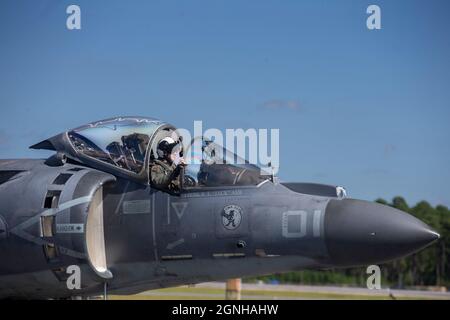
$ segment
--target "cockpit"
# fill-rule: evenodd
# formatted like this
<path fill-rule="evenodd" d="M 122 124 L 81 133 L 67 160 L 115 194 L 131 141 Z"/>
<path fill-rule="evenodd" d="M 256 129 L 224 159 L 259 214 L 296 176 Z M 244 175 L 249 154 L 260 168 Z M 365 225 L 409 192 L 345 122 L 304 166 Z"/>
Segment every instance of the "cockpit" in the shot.
<path fill-rule="evenodd" d="M 133 117 L 119 117 L 91 123 L 63 133 L 41 142 L 31 147 L 35 149 L 43 149 L 54 150 L 75 161 L 108 172 L 146 184 L 151 184 L 151 168 L 157 161 L 159 156 L 157 150 L 159 142 L 169 137 L 178 142 L 180 147 L 175 149 L 184 160 L 181 172 L 177 177 L 180 191 L 201 188 L 240 186 L 256 186 L 271 178 L 271 173 L 266 172 L 257 165 L 252 164 L 229 151 L 219 144 L 202 137 L 192 139 L 188 138 L 186 144 L 174 126 L 153 118 Z"/>
<path fill-rule="evenodd" d="M 184 171 L 184 179 L 183 183 L 185 188 L 217 187 L 230 186 L 255 186 L 267 180 L 271 177 L 271 173 L 265 171 L 255 164 L 251 164 L 246 160 L 231 152 L 224 147 L 203 137 L 199 137 L 192 140 L 191 144 L 186 148 L 187 162 L 188 163 Z"/>

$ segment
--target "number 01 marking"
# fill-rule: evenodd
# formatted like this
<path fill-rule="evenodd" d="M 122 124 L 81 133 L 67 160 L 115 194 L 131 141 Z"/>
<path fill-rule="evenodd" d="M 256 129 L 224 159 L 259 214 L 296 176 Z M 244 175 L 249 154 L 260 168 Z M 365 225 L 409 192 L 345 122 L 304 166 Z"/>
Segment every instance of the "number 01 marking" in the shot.
<path fill-rule="evenodd" d="M 297 210 L 293 211 L 289 211 L 283 212 L 282 217 L 282 233 L 283 237 L 288 238 L 301 238 L 307 235 L 307 227 L 308 213 L 303 210 Z M 313 220 L 312 229 L 313 237 L 320 237 L 321 233 L 321 220 L 322 214 L 321 210 L 314 210 L 313 216 Z M 299 219 L 289 219 L 290 217 L 294 217 L 299 216 Z M 297 225 L 293 225 L 294 222 Z"/>
<path fill-rule="evenodd" d="M 282 219 L 282 233 L 283 237 L 288 238 L 300 238 L 306 236 L 307 211 L 300 210 L 298 211 L 289 211 L 283 212 Z M 289 217 L 296 217 L 294 216 L 299 216 L 300 220 L 300 225 L 292 226 L 291 224 L 291 228 L 296 231 L 289 231 L 289 220 L 293 220 L 294 219 L 289 219 Z"/>

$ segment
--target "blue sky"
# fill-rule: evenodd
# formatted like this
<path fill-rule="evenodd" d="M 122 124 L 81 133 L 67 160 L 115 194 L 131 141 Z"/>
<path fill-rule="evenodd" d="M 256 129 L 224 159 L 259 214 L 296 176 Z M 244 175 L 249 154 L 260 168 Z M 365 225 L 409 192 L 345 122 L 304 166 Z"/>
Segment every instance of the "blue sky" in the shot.
<path fill-rule="evenodd" d="M 403 195 L 411 205 L 423 199 L 432 203 L 450 205 L 450 36 L 449 2 L 445 0 L 419 1 L 408 0 L 384 1 L 263 1 L 213 1 L 87 1 L 1 0 L 0 5 L 0 158 L 43 157 L 49 153 L 28 150 L 29 145 L 65 130 L 92 121 L 117 115 L 140 115 L 160 118 L 180 127 L 191 129 L 195 120 L 202 120 L 208 128 L 280 128 L 280 179 L 287 181 L 309 181 L 342 185 L 348 188 L 350 196 L 370 200 Z M 380 5 L 382 15 L 382 30 L 369 31 L 366 27 L 366 8 L 371 4 Z M 66 28 L 66 6 L 76 4 L 81 7 L 82 30 L 70 31 Z"/>

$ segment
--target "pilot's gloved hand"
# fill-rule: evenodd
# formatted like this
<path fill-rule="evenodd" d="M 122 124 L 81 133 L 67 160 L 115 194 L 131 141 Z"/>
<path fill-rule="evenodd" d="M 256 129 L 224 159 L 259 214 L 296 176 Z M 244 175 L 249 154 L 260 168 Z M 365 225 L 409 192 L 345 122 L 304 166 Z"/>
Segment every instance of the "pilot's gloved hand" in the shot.
<path fill-rule="evenodd" d="M 182 158 L 178 152 L 175 152 L 170 155 L 170 156 L 173 163 L 177 166 L 181 163 L 184 162 L 183 156 Z"/>
<path fill-rule="evenodd" d="M 175 155 L 173 159 L 173 163 L 177 166 L 182 165 L 182 166 L 186 165 L 186 163 L 183 157 L 180 157 L 179 155 Z"/>
<path fill-rule="evenodd" d="M 181 168 L 185 166 L 184 165 L 178 164 L 175 168 L 172 173 L 172 177 L 171 175 L 172 179 L 173 179 L 179 176 L 180 172 L 181 172 Z"/>

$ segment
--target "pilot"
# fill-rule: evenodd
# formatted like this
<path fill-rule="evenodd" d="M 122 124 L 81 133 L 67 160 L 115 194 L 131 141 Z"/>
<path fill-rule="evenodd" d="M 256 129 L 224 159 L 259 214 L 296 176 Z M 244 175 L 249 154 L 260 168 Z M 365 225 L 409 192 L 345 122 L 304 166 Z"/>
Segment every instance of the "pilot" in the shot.
<path fill-rule="evenodd" d="M 151 169 L 151 181 L 154 186 L 158 188 L 174 191 L 179 191 L 179 176 L 182 168 L 185 164 L 184 159 L 180 155 L 180 150 L 179 143 L 170 137 L 166 137 L 159 142 L 157 149 L 158 159 L 154 160 Z"/>

